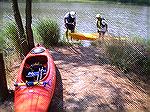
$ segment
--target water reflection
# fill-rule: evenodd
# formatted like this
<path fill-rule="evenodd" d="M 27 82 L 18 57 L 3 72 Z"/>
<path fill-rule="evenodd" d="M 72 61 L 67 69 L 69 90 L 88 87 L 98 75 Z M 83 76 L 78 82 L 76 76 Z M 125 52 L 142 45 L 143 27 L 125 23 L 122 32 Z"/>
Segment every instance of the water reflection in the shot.
<path fill-rule="evenodd" d="M 81 44 L 85 47 L 89 47 L 91 45 L 91 41 L 87 40 L 83 40 L 82 42 L 81 40 Z"/>

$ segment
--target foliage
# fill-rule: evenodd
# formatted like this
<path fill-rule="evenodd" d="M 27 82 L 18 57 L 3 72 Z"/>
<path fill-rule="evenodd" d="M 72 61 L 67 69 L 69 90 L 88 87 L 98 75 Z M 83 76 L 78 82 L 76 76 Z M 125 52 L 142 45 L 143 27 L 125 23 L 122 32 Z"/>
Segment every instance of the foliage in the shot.
<path fill-rule="evenodd" d="M 8 40 L 8 41 L 12 41 L 10 42 L 6 42 L 9 43 L 13 42 L 12 43 L 12 44 L 15 48 L 17 52 L 21 52 L 21 47 L 19 43 L 18 37 L 17 28 L 15 24 L 15 22 L 10 21 L 12 22 L 7 22 L 4 27 L 3 30 L 4 34 L 4 38 Z"/>
<path fill-rule="evenodd" d="M 48 47 L 52 46 L 57 45 L 60 38 L 60 30 L 58 25 L 57 22 L 49 19 L 45 19 L 43 20 L 39 20 L 39 21 L 36 26 L 36 28 L 37 32 L 42 39 L 43 41 L 44 46 L 48 48 Z"/>
<path fill-rule="evenodd" d="M 146 51 L 150 53 L 150 40 L 149 38 L 146 42 L 146 47 L 147 45 L 146 50 Z"/>
<path fill-rule="evenodd" d="M 8 92 L 6 79 L 5 66 L 4 62 L 3 53 L 4 45 L 3 47 L 4 43 L 3 33 L 0 29 L 0 88 L 2 92 L 0 94 L 0 102 L 5 100 L 7 96 Z"/>
<path fill-rule="evenodd" d="M 4 32 L 0 31 L 0 54 L 2 52 L 3 48 L 4 39 L 3 38 L 3 33 Z"/>
<path fill-rule="evenodd" d="M 142 5 L 150 5 L 150 0 L 95 0 L 96 1 L 110 1 L 124 3 L 130 3 Z M 94 0 L 93 0 L 93 1 L 94 1 Z"/>
<path fill-rule="evenodd" d="M 143 70 L 145 74 L 149 77 L 150 77 L 149 75 L 150 71 L 150 56 L 147 56 L 142 62 L 143 66 Z"/>
<path fill-rule="evenodd" d="M 33 2 L 89 2 L 102 1 L 108 1 L 109 2 L 110 1 L 115 2 L 126 3 L 130 3 L 142 5 L 150 5 L 150 0 L 33 0 Z M 20 0 L 17 2 L 23 2 L 23 3 L 27 0 Z M 11 1 L 9 0 L 2 0 L 5 2 Z"/>
<path fill-rule="evenodd" d="M 131 43 L 127 41 L 116 40 L 108 43 L 107 43 L 105 47 L 106 47 L 106 51 L 107 55 L 111 61 L 113 65 L 117 66 L 122 70 L 125 72 L 134 71 L 132 72 L 144 73 L 145 75 L 149 73 L 150 71 L 150 56 L 145 56 L 145 53 L 142 47 L 144 45 L 132 43 L 131 45 Z"/>
<path fill-rule="evenodd" d="M 140 41 L 136 41 L 136 44 L 140 45 L 141 47 L 142 45 L 142 50 L 144 55 L 144 59 L 143 60 L 142 59 L 140 63 L 142 67 L 143 68 L 141 68 L 143 72 L 147 75 L 150 73 L 150 39 L 144 39 L 138 38 L 136 39 Z M 133 43 L 135 43 L 134 41 Z"/>

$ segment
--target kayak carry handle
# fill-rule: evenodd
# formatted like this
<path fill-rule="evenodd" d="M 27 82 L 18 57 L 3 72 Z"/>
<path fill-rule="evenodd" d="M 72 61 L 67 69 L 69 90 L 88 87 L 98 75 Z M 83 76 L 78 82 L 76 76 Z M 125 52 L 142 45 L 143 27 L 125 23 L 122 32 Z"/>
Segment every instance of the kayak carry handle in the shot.
<path fill-rule="evenodd" d="M 44 87 L 50 82 L 28 82 L 26 83 L 15 83 L 14 85 L 15 87 L 22 86 L 29 86 L 40 85 L 44 85 Z"/>

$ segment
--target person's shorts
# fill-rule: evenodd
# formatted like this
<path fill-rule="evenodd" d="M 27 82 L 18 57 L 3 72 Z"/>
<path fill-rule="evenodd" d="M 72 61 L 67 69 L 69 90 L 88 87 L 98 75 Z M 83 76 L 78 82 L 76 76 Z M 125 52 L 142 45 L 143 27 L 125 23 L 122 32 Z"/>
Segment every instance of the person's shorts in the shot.
<path fill-rule="evenodd" d="M 74 31 L 75 27 L 73 24 L 66 23 L 67 30 L 68 28 L 69 30 Z"/>
<path fill-rule="evenodd" d="M 97 30 L 98 33 L 102 33 L 104 35 L 106 31 L 101 31 Z"/>

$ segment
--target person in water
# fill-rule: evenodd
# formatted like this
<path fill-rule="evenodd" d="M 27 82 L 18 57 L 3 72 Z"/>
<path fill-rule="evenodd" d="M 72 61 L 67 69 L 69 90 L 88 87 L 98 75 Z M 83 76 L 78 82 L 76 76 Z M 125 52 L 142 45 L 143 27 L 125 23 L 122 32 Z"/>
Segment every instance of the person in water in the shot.
<path fill-rule="evenodd" d="M 103 41 L 104 40 L 104 36 L 108 29 L 108 26 L 104 18 L 101 17 L 100 14 L 98 14 L 96 15 L 97 21 L 96 23 L 97 27 L 97 31 L 99 34 L 99 40 L 101 37 Z"/>
<path fill-rule="evenodd" d="M 68 41 L 68 32 L 70 29 L 71 33 L 74 33 L 75 32 L 76 20 L 76 12 L 72 11 L 71 11 L 67 13 L 66 13 L 64 17 L 64 23 L 67 30 L 66 31 L 66 37 Z M 71 39 L 72 41 L 72 38 Z"/>

